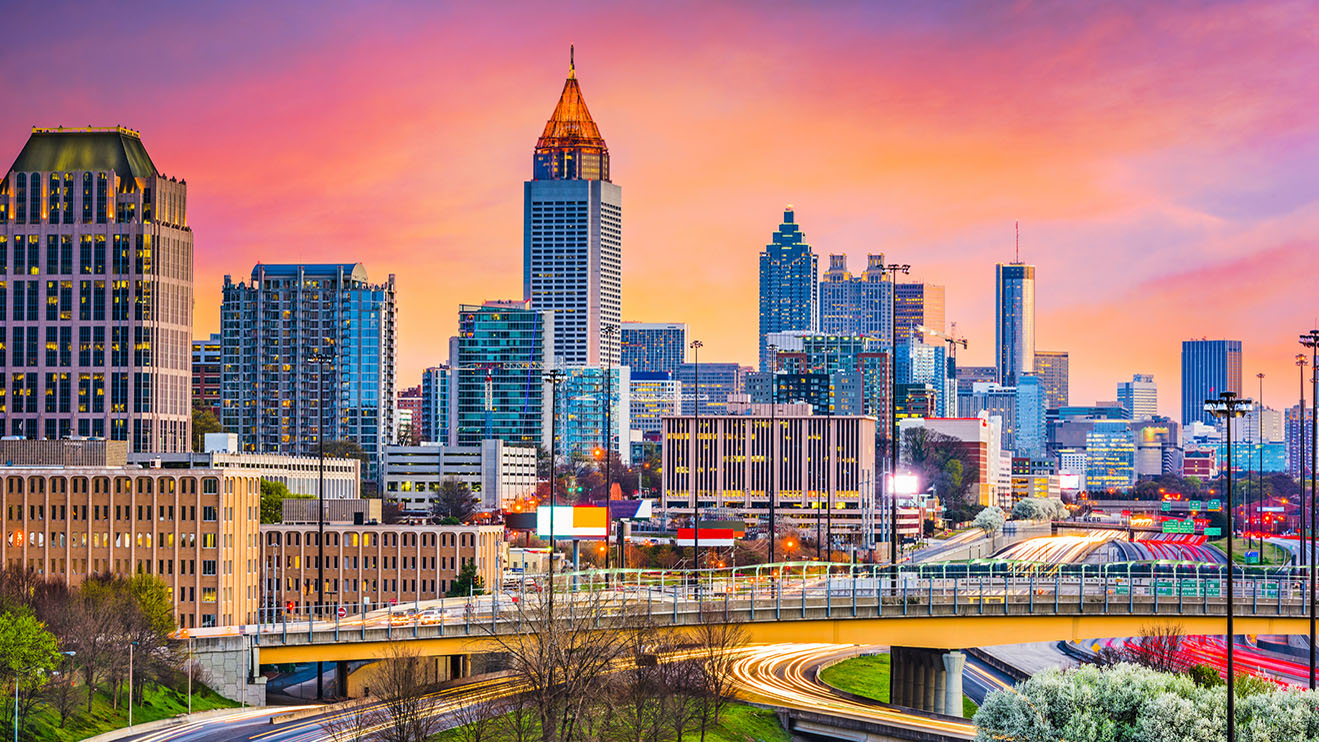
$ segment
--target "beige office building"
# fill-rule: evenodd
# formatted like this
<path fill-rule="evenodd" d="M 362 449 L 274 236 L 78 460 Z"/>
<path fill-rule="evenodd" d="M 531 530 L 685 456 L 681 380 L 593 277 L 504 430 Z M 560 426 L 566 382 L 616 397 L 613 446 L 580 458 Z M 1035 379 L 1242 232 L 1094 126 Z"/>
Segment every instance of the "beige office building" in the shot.
<path fill-rule="evenodd" d="M 259 600 L 259 479 L 249 473 L 226 469 L 167 470 L 126 466 L 28 466 L 2 468 L 4 505 L 0 510 L 0 562 L 8 569 L 31 569 L 39 575 L 77 585 L 89 575 L 108 573 L 125 576 L 140 573 L 156 575 L 168 586 L 181 628 L 255 622 Z"/>

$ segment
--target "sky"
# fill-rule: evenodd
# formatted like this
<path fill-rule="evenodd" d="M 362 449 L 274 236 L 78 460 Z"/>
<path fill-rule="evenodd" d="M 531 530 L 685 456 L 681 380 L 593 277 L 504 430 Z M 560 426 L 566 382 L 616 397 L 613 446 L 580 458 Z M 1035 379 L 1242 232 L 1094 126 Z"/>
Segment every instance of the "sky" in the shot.
<path fill-rule="evenodd" d="M 831 253 L 846 253 L 857 272 L 871 251 L 912 266 L 912 278 L 947 286 L 947 316 L 969 340 L 962 364 L 992 363 L 994 263 L 1013 260 L 1014 222 L 1020 222 L 1020 258 L 1037 266 L 1037 346 L 1070 352 L 1072 404 L 1114 399 L 1116 382 L 1153 372 L 1162 413 L 1179 417 L 1180 341 L 1198 337 L 1242 339 L 1247 393 L 1257 397 L 1261 371 L 1267 405 L 1293 404 L 1299 390 L 1296 335 L 1319 324 L 1315 276 L 1319 263 L 1319 35 L 1314 3 L 1005 3 L 629 3 L 238 2 L 14 3 L 2 10 L 9 32 L 0 54 L 0 156 L 16 156 L 33 125 L 124 125 L 138 130 L 158 169 L 188 181 L 188 219 L 195 236 L 196 336 L 216 331 L 223 275 L 245 280 L 256 262 L 363 262 L 374 282 L 395 273 L 398 293 L 398 388 L 418 383 L 421 368 L 445 361 L 459 303 L 521 297 L 521 183 L 531 176 L 531 150 L 560 93 L 572 43 L 584 97 L 611 150 L 611 173 L 624 196 L 624 320 L 685 322 L 704 344 L 703 361 L 756 361 L 758 256 L 790 202 L 823 267 Z"/>

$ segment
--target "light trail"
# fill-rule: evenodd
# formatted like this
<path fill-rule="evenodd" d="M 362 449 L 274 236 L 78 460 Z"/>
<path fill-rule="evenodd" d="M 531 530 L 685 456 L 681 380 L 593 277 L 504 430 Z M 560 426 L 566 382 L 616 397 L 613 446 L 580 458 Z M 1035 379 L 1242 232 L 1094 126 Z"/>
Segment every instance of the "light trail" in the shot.
<path fill-rule="evenodd" d="M 852 650 L 835 644 L 787 644 L 749 648 L 734 662 L 732 672 L 742 695 L 750 699 L 802 710 L 827 713 L 851 718 L 972 739 L 977 731 L 972 723 L 932 718 L 895 709 L 869 705 L 849 700 L 833 694 L 830 689 L 807 677 L 806 670 L 823 661 Z"/>

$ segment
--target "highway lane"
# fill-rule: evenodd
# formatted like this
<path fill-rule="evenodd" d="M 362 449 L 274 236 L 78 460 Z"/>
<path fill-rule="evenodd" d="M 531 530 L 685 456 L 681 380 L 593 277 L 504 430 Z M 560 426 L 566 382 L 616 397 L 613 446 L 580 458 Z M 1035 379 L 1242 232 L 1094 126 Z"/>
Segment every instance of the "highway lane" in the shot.
<path fill-rule="evenodd" d="M 828 687 L 814 680 L 815 668 L 834 659 L 855 654 L 855 647 L 825 644 L 786 644 L 750 648 L 741 653 L 733 668 L 739 696 L 756 702 L 894 725 L 914 730 L 933 732 L 969 739 L 975 738 L 975 727 L 969 720 L 959 721 L 932 718 L 891 708 L 867 704 L 844 698 Z"/>

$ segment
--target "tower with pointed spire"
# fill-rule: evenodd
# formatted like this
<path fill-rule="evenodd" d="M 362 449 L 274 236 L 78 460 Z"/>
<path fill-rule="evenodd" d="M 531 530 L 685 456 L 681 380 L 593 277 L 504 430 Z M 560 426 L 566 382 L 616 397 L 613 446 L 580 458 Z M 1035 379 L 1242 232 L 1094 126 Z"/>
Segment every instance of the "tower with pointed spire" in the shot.
<path fill-rule="evenodd" d="M 570 46 L 570 67 L 561 95 L 534 148 L 532 179 L 524 183 L 524 294 L 536 309 L 554 311 L 554 345 L 557 365 L 575 366 L 619 364 L 619 334 L 605 329 L 621 327 L 621 189 L 610 180 L 608 148 L 585 103 L 575 71 L 575 58 Z"/>

